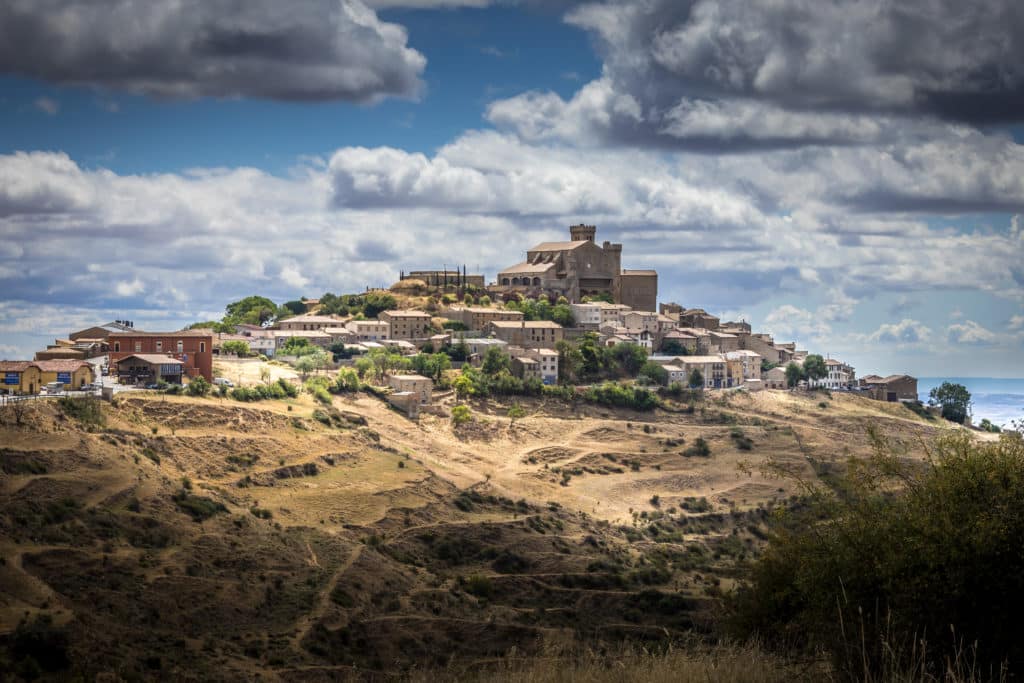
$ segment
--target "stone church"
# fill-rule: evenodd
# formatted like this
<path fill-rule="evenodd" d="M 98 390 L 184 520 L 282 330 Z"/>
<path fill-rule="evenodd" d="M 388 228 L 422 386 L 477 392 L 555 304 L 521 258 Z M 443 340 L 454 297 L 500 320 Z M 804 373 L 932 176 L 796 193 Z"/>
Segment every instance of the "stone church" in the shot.
<path fill-rule="evenodd" d="M 526 295 L 544 293 L 565 297 L 572 303 L 578 303 L 584 296 L 609 295 L 617 302 L 642 311 L 657 311 L 657 273 L 653 270 L 622 270 L 621 265 L 622 245 L 605 241 L 600 247 L 595 243 L 596 226 L 580 225 L 570 226 L 570 242 L 548 242 L 537 245 L 528 250 L 526 260 L 501 271 L 497 279 L 497 291 L 517 291 Z"/>

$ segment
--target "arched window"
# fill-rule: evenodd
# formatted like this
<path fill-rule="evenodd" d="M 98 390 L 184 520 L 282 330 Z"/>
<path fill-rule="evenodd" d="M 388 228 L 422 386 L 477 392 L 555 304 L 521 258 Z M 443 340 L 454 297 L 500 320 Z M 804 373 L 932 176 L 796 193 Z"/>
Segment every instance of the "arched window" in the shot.
<path fill-rule="evenodd" d="M 503 278 L 502 281 L 502 285 L 507 286 L 511 283 L 510 282 L 509 278 Z"/>
<path fill-rule="evenodd" d="M 534 277 L 533 280 L 532 284 L 535 286 L 539 286 L 541 282 L 539 277 Z"/>

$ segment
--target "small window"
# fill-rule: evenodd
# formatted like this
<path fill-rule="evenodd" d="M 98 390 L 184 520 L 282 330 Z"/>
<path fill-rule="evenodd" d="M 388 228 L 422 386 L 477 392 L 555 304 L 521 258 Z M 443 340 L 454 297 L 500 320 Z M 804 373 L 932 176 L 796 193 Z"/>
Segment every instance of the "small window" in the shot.
<path fill-rule="evenodd" d="M 205 342 L 200 342 L 200 353 L 204 353 L 206 351 L 206 347 Z"/>
<path fill-rule="evenodd" d="M 178 339 L 177 344 L 177 353 L 183 353 L 183 341 Z"/>
<path fill-rule="evenodd" d="M 141 341 L 138 341 L 134 342 L 134 351 L 137 352 L 141 352 L 142 350 L 142 345 Z"/>
<path fill-rule="evenodd" d="M 116 352 L 120 352 L 120 342 L 118 341 L 114 343 L 114 351 Z"/>
<path fill-rule="evenodd" d="M 162 340 L 157 340 L 156 343 L 156 351 L 162 351 Z"/>

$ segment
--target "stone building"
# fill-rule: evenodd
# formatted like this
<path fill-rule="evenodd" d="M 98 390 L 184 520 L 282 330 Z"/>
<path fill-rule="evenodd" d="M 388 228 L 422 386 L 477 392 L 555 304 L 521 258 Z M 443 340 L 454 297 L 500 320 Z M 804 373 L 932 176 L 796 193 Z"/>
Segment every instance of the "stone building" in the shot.
<path fill-rule="evenodd" d="M 390 338 L 407 340 L 424 339 L 430 336 L 431 316 L 425 312 L 413 310 L 387 310 L 380 312 L 378 317 L 380 321 L 388 323 Z"/>
<path fill-rule="evenodd" d="M 580 225 L 570 226 L 570 241 L 541 243 L 528 250 L 526 260 L 503 270 L 497 276 L 496 291 L 515 291 L 530 294 L 546 293 L 556 296 L 564 296 L 572 303 L 578 303 L 586 296 L 609 295 L 617 302 L 639 310 L 655 310 L 657 303 L 657 273 L 652 270 L 623 270 L 621 266 L 622 245 L 605 241 L 600 247 L 595 243 L 596 226 Z"/>
<path fill-rule="evenodd" d="M 416 396 L 419 402 L 425 404 L 430 402 L 433 387 L 433 383 L 431 379 L 417 374 L 402 374 L 388 376 L 388 384 L 396 393 L 409 392 Z"/>
<path fill-rule="evenodd" d="M 508 344 L 530 349 L 535 348 L 547 348 L 554 349 L 557 342 L 563 340 L 563 327 L 551 321 L 497 321 L 490 324 L 490 330 L 495 338 L 507 342 Z"/>
<path fill-rule="evenodd" d="M 500 321 L 520 321 L 524 319 L 524 313 L 509 309 L 468 306 L 450 306 L 442 314 L 449 319 L 460 322 L 469 330 L 478 331 L 486 330 L 491 322 Z"/>

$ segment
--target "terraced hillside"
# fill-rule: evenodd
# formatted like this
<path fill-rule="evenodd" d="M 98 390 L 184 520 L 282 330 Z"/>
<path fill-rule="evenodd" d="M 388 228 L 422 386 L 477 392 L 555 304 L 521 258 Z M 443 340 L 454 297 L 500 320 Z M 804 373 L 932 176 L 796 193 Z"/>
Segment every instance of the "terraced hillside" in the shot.
<path fill-rule="evenodd" d="M 915 457 L 934 426 L 905 409 L 848 397 L 804 397 L 767 393 L 649 414 L 527 402 L 528 416 L 510 424 L 505 404 L 478 403 L 473 423 L 454 431 L 448 419 L 431 415 L 409 422 L 373 397 L 336 398 L 330 410 L 319 409 L 306 398 L 246 406 L 220 399 L 140 397 L 73 418 L 55 403 L 38 403 L 19 426 L 9 414 L 0 428 L 0 630 L 4 639 L 3 668 L 65 676 L 70 671 L 204 680 L 325 680 L 345 674 L 488 660 L 515 648 L 524 654 L 572 645 L 657 640 L 706 630 L 717 613 L 719 596 L 763 538 L 767 511 L 795 493 L 792 482 L 759 471 L 766 455 L 811 479 L 868 452 L 866 427 L 907 443 L 907 457 Z"/>

